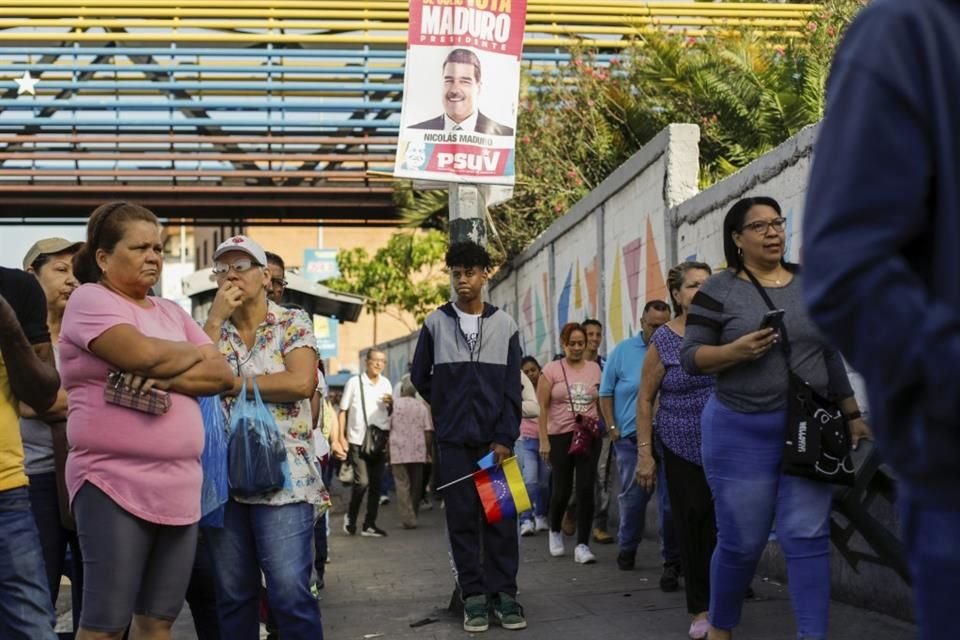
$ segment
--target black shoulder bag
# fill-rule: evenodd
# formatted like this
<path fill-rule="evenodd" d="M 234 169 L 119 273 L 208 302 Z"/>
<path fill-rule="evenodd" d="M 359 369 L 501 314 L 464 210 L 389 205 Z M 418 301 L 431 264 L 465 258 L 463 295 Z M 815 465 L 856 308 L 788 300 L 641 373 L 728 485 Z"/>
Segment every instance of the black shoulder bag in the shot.
<path fill-rule="evenodd" d="M 784 321 L 778 328 L 781 346 L 785 357 L 788 377 L 787 419 L 782 466 L 784 474 L 803 477 L 820 482 L 849 486 L 854 485 L 855 469 L 851 454 L 851 442 L 847 422 L 838 404 L 820 395 L 805 381 L 794 372 L 791 366 L 791 346 Z M 744 268 L 745 272 L 770 310 L 777 309 L 762 286 L 751 272 Z"/>
<path fill-rule="evenodd" d="M 368 423 L 366 412 L 364 388 L 363 382 L 361 376 L 357 376 L 360 389 L 360 393 L 363 419 L 365 427 L 365 433 L 363 442 L 360 451 L 360 457 L 365 460 L 372 461 L 380 460 L 385 456 L 389 437 L 389 431 L 380 428 L 374 425 Z"/>

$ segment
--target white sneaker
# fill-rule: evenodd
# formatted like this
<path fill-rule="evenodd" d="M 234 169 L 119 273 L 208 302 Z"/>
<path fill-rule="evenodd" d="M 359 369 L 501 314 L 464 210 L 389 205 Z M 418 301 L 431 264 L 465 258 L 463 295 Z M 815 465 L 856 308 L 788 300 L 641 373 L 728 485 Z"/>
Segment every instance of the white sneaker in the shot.
<path fill-rule="evenodd" d="M 520 528 L 520 535 L 524 537 L 535 536 L 536 530 L 534 522 L 530 520 L 526 520 L 521 523 Z"/>
<path fill-rule="evenodd" d="M 592 564 L 596 562 L 596 558 L 587 545 L 583 544 L 579 544 L 575 547 L 574 554 L 574 561 L 579 564 Z"/>
<path fill-rule="evenodd" d="M 559 531 L 558 532 L 550 531 L 549 534 L 549 550 L 552 557 L 559 557 L 564 555 L 565 549 L 563 537 L 563 533 Z"/>
<path fill-rule="evenodd" d="M 544 516 L 535 516 L 535 525 L 536 531 L 549 531 L 549 526 L 548 519 Z"/>

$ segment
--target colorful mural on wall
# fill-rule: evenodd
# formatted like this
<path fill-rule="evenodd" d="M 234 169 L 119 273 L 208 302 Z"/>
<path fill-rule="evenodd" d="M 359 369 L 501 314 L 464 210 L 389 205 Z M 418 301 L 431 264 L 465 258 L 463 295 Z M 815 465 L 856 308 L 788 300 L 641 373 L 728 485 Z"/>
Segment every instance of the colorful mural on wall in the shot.
<path fill-rule="evenodd" d="M 652 221 L 649 214 L 646 218 L 644 234 L 622 245 L 618 242 L 613 253 L 610 271 L 604 275 L 610 279 L 610 289 L 607 302 L 607 334 L 611 342 L 606 348 L 611 349 L 615 344 L 633 335 L 639 330 L 640 314 L 646 301 L 654 299 L 667 299 L 666 286 Z"/>

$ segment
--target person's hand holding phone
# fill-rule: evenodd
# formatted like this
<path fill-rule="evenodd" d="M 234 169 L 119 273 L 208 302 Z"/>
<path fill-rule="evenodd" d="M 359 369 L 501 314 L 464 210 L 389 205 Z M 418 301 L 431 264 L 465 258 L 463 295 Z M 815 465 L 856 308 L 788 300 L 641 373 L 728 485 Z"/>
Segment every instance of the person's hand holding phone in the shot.
<path fill-rule="evenodd" d="M 764 356 L 776 342 L 778 338 L 776 330 L 772 328 L 766 328 L 746 334 L 728 345 L 734 356 L 737 361 L 751 361 L 756 360 Z"/>

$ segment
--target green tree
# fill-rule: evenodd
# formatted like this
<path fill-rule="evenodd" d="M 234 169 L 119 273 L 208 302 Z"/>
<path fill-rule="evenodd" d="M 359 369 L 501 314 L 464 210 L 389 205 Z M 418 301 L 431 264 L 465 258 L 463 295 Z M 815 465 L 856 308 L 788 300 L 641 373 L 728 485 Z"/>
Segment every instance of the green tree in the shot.
<path fill-rule="evenodd" d="M 809 22 L 792 33 L 773 35 L 749 28 L 715 30 L 710 36 L 694 38 L 674 29 L 652 30 L 623 48 L 615 58 L 601 61 L 595 51 L 573 51 L 570 62 L 524 72 L 518 118 L 517 173 L 514 198 L 490 210 L 507 260 L 522 251 L 544 230 L 668 124 L 689 122 L 700 125 L 701 187 L 726 177 L 823 116 L 825 82 L 829 65 L 843 29 L 865 0 L 827 0 L 809 15 Z M 408 186 L 397 189 L 397 205 L 408 224 L 442 228 L 447 212 L 445 192 L 414 193 Z"/>
<path fill-rule="evenodd" d="M 366 297 L 365 310 L 374 316 L 374 328 L 373 343 L 377 342 L 377 315 L 384 313 L 401 321 L 413 332 L 430 311 L 449 297 L 449 284 L 441 268 L 447 245 L 446 235 L 438 230 L 418 231 L 410 230 L 394 234 L 386 245 L 371 255 L 363 247 L 339 252 L 337 258 L 341 277 L 326 283 L 329 288 L 357 292 Z M 409 323 L 409 314 L 414 317 L 416 324 Z"/>

